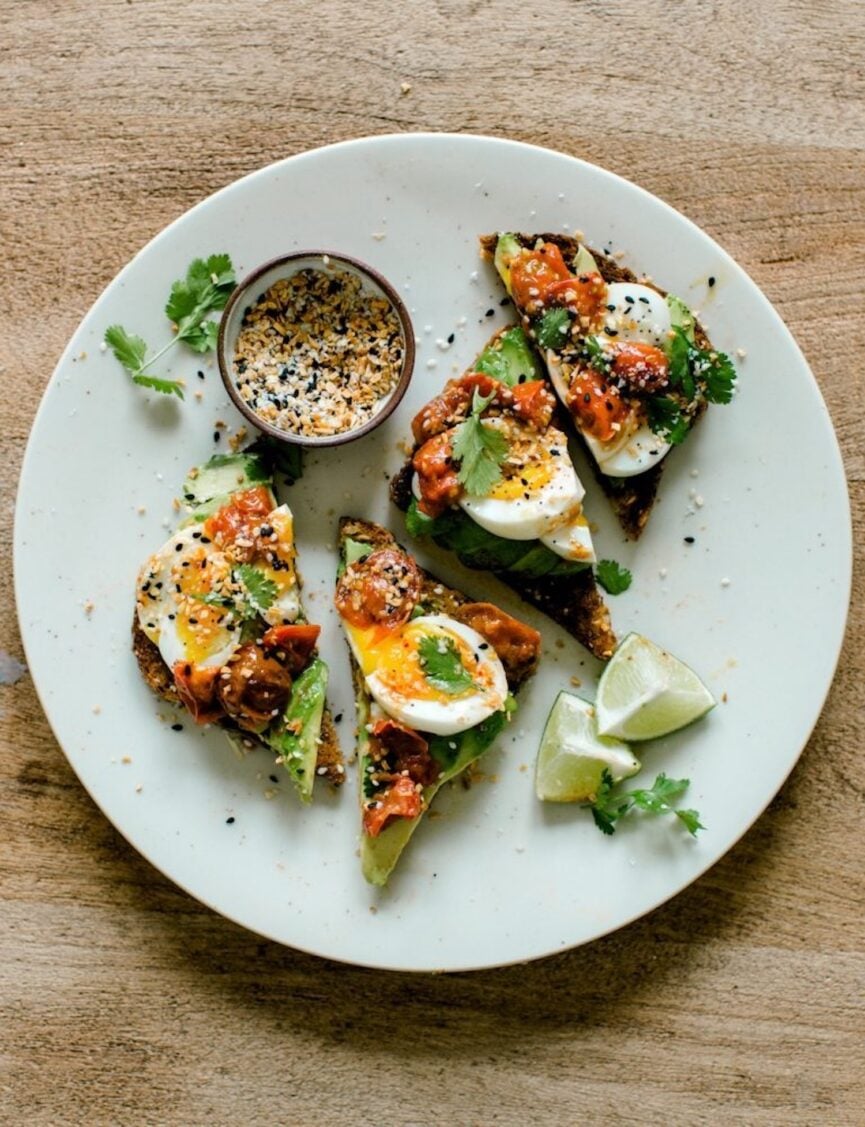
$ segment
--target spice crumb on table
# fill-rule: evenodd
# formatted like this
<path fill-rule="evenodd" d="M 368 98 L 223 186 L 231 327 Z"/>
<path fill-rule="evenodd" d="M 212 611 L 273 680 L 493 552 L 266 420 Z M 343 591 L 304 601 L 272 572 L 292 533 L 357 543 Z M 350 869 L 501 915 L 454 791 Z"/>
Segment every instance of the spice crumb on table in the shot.
<path fill-rule="evenodd" d="M 398 383 L 405 346 L 397 313 L 386 297 L 365 291 L 358 276 L 343 270 L 324 271 L 307 268 L 274 283 L 245 311 L 235 348 L 233 372 L 239 395 L 262 420 L 286 432 L 309 436 L 327 436 L 355 429 L 374 417 Z"/>

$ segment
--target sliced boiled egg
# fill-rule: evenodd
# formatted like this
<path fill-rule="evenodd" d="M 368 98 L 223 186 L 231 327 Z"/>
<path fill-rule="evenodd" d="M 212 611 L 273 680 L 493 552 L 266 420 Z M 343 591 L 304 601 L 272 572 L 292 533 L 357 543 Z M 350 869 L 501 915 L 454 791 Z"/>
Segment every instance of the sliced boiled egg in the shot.
<path fill-rule="evenodd" d="M 484 497 L 465 493 L 459 500 L 460 505 L 482 528 L 509 539 L 524 540 L 536 539 L 556 525 L 581 502 L 584 492 L 569 455 L 565 434 L 551 426 L 542 434 L 515 420 L 500 418 L 485 420 L 485 425 L 496 426 L 504 430 L 509 444 L 509 452 L 502 477 Z"/>
<path fill-rule="evenodd" d="M 663 348 L 668 339 L 671 328 L 670 309 L 665 299 L 649 287 L 636 283 L 611 283 L 608 287 L 608 309 L 603 331 L 595 335 L 601 345 L 611 345 L 617 341 L 642 341 Z M 643 473 L 661 460 L 671 448 L 670 444 L 655 434 L 646 423 L 625 430 L 616 438 L 606 443 L 581 430 L 581 435 L 602 472 L 608 476 L 625 478 Z M 546 361 L 551 380 L 560 399 L 566 404 L 568 400 L 568 382 L 556 353 L 547 349 Z"/>
<path fill-rule="evenodd" d="M 176 533 L 147 561 L 139 576 L 137 590 L 137 614 L 142 630 L 158 648 L 163 659 L 171 669 L 177 661 L 189 662 L 201 668 L 208 668 L 225 664 L 240 644 L 240 631 L 226 608 L 202 602 L 202 597 L 218 593 L 230 582 L 233 562 L 207 539 L 198 527 L 188 527 Z"/>
<path fill-rule="evenodd" d="M 295 622 L 300 612 L 300 597 L 295 564 L 295 550 L 293 530 L 293 516 L 289 507 L 283 504 L 271 512 L 263 523 L 258 539 L 260 547 L 251 561 L 252 565 L 261 571 L 276 587 L 277 592 L 272 604 L 262 615 L 271 626 Z"/>
<path fill-rule="evenodd" d="M 607 312 L 604 318 L 603 329 L 597 336 L 602 343 L 609 343 L 613 341 L 643 341 L 662 348 L 666 345 L 671 328 L 670 310 L 665 298 L 650 287 L 636 283 L 610 283 L 607 288 Z"/>
<path fill-rule="evenodd" d="M 576 511 L 568 514 L 564 520 L 550 531 L 541 535 L 540 539 L 543 544 L 558 555 L 567 560 L 589 564 L 595 562 L 596 557 L 588 521 L 580 508 Z"/>
<path fill-rule="evenodd" d="M 393 630 L 377 626 L 360 628 L 343 621 L 351 648 L 372 698 L 391 718 L 419 731 L 442 736 L 454 735 L 476 725 L 503 708 L 508 691 L 505 672 L 497 653 L 476 630 L 446 615 L 422 615 Z M 442 655 L 444 670 L 455 675 L 442 677 L 441 670 L 428 663 L 431 648 Z"/>

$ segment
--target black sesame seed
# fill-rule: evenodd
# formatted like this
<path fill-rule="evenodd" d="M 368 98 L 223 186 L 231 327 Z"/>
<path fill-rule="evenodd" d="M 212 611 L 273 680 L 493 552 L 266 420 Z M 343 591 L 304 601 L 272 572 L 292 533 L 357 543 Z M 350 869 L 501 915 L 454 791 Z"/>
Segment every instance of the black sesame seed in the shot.
<path fill-rule="evenodd" d="M 495 311 L 494 308 L 491 308 L 486 311 L 485 316 L 487 317 L 491 317 L 495 315 Z"/>
<path fill-rule="evenodd" d="M 709 276 L 708 281 L 708 285 L 711 289 L 716 283 L 716 278 L 713 276 Z"/>
<path fill-rule="evenodd" d="M 171 725 L 171 730 L 178 732 L 183 730 L 183 725 L 180 723 L 175 723 Z"/>
<path fill-rule="evenodd" d="M 198 370 L 197 372 L 197 376 L 200 380 L 204 380 L 205 378 L 205 374 L 203 370 Z"/>
<path fill-rule="evenodd" d="M 500 306 L 504 307 L 510 304 L 510 298 L 506 296 L 500 300 Z"/>
<path fill-rule="evenodd" d="M 688 544 L 693 544 L 695 541 L 695 537 L 691 536 L 688 536 L 684 537 L 684 542 Z"/>
<path fill-rule="evenodd" d="M 213 439 L 214 443 L 218 443 L 220 440 L 220 433 L 217 429 L 213 434 Z"/>
<path fill-rule="evenodd" d="M 229 816 L 226 820 L 226 824 L 230 825 L 234 823 L 235 821 L 235 817 L 233 816 Z"/>
<path fill-rule="evenodd" d="M 335 723 L 339 723 L 342 721 L 343 717 L 343 713 L 341 712 L 334 716 L 334 721 Z"/>
<path fill-rule="evenodd" d="M 279 781 L 278 777 L 272 774 L 269 777 L 270 781 L 274 783 L 278 783 Z"/>
<path fill-rule="evenodd" d="M 456 334 L 452 333 L 447 337 L 447 343 L 449 344 L 453 344 L 455 339 L 455 335 Z"/>

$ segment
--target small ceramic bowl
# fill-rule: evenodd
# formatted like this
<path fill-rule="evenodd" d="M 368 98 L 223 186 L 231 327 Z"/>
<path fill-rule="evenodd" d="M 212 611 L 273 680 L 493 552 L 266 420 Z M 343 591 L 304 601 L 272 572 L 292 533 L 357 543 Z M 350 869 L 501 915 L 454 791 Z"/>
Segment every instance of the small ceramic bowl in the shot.
<path fill-rule="evenodd" d="M 410 383 L 415 359 L 414 330 L 406 308 L 392 285 L 374 269 L 354 258 L 334 252 L 309 250 L 278 257 L 253 270 L 233 291 L 223 312 L 218 335 L 217 356 L 222 380 L 235 406 L 254 427 L 281 442 L 312 447 L 340 445 L 369 434 L 395 410 Z M 304 304 L 300 323 L 292 323 L 290 299 Z M 346 308 L 352 321 L 347 325 Z"/>

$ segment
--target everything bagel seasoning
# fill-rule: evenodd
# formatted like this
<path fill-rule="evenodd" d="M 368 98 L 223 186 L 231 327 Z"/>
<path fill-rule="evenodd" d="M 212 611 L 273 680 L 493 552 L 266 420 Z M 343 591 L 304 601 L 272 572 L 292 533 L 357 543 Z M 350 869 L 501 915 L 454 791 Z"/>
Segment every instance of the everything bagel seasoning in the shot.
<path fill-rule="evenodd" d="M 307 268 L 272 284 L 244 313 L 234 352 L 232 371 L 239 395 L 262 420 L 285 432 L 306 436 L 329 436 L 353 430 L 372 420 L 398 385 L 405 346 L 397 313 L 385 296 L 365 291 L 357 274 L 330 266 L 328 270 Z"/>

